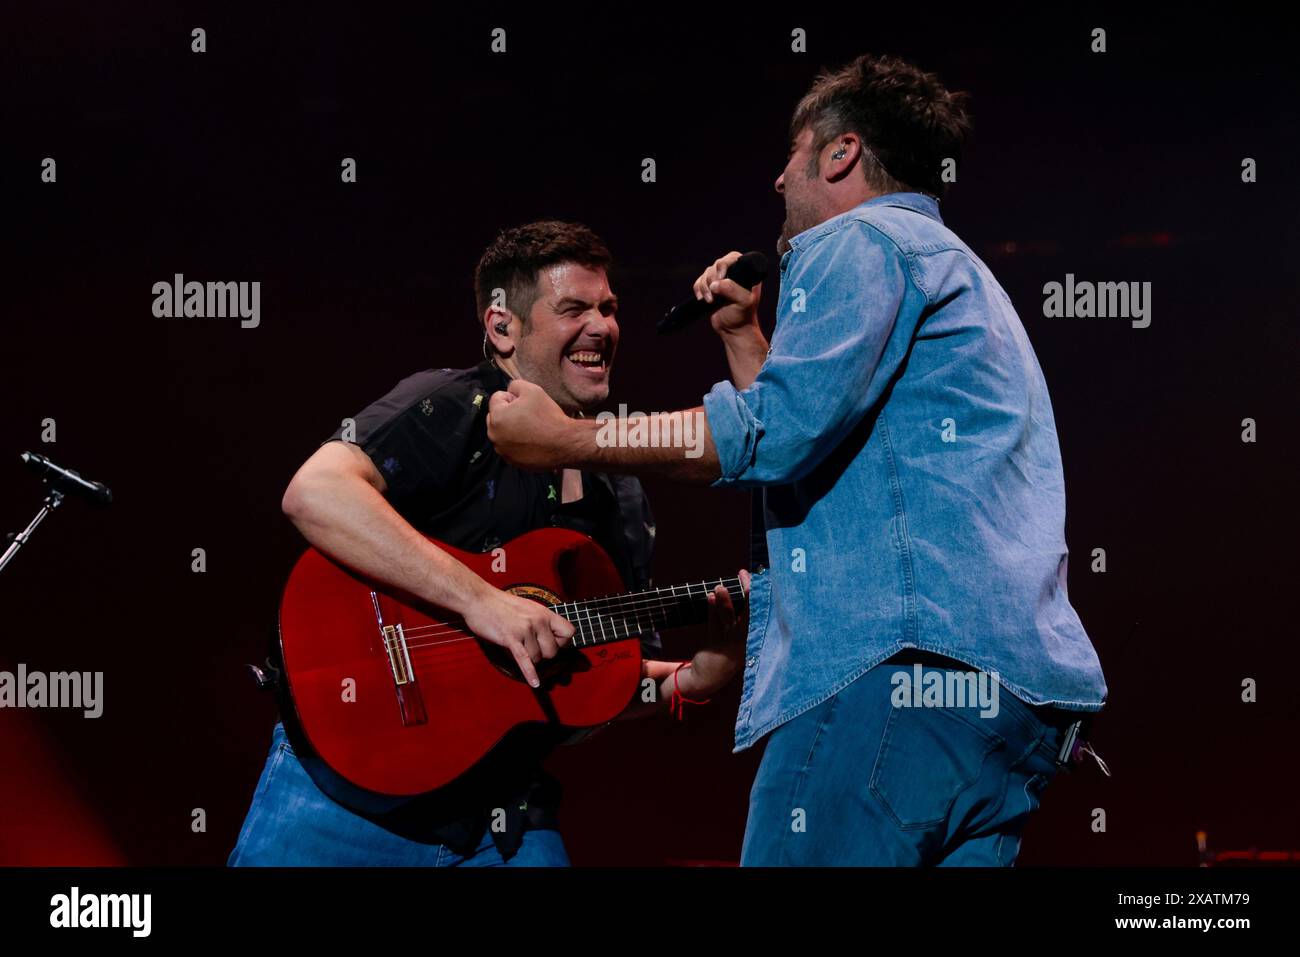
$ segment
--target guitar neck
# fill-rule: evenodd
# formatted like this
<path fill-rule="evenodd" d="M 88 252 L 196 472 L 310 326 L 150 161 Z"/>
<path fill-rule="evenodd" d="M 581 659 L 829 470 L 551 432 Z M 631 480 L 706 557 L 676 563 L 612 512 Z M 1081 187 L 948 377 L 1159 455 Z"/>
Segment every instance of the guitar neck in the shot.
<path fill-rule="evenodd" d="M 727 578 L 552 605 L 551 609 L 575 625 L 574 646 L 585 647 L 633 638 L 652 633 L 656 630 L 701 624 L 707 621 L 709 612 L 708 596 L 719 585 L 724 586 L 737 606 L 746 599 L 739 578 Z"/>

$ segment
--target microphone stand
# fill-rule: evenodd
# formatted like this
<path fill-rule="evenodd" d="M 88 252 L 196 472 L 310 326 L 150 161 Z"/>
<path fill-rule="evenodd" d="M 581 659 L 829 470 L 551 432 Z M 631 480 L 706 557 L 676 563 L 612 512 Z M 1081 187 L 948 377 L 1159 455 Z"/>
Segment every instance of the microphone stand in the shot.
<path fill-rule="evenodd" d="M 64 494 L 55 484 L 47 483 L 48 492 L 42 507 L 24 531 L 18 534 L 10 533 L 9 538 L 11 543 L 0 558 L 0 571 L 2 571 L 28 540 L 33 532 L 48 515 L 63 502 Z"/>

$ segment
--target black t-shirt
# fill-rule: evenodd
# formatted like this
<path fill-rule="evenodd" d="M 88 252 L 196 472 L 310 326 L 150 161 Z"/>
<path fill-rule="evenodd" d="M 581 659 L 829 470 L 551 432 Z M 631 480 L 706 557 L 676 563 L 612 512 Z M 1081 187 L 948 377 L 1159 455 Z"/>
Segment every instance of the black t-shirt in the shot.
<path fill-rule="evenodd" d="M 346 424 L 327 440 L 349 440 L 360 446 L 385 478 L 389 504 L 416 529 L 464 551 L 486 552 L 530 530 L 551 526 L 567 527 L 590 536 L 608 552 L 630 591 L 649 587 L 654 534 L 653 518 L 641 485 L 635 478 L 583 472 L 583 496 L 575 502 L 562 503 L 560 473 L 527 473 L 508 464 L 497 454 L 487 436 L 486 419 L 490 395 L 507 387 L 510 378 L 489 360 L 469 369 L 426 370 L 403 379 L 393 390 L 355 416 L 353 432 L 346 434 Z M 412 839 L 437 841 L 465 854 L 479 844 L 496 808 L 505 810 L 505 831 L 492 834 L 504 857 L 514 856 L 524 828 L 553 826 L 559 785 L 541 770 L 542 759 L 571 732 L 537 723 L 516 728 L 481 762 L 447 788 L 372 819 Z M 643 655 L 654 658 L 659 651 L 654 638 L 643 639 Z"/>

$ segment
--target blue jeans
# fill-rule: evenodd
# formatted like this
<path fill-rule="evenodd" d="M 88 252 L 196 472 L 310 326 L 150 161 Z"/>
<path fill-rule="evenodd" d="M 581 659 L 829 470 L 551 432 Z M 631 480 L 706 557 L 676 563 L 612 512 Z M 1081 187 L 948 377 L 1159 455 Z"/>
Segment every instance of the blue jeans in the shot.
<path fill-rule="evenodd" d="M 802 865 L 911 866 L 1012 866 L 1019 851 L 1022 828 L 1057 769 L 1055 759 L 1066 726 L 1078 715 L 1032 707 L 999 686 L 996 712 L 969 701 L 966 707 L 897 707 L 897 673 L 913 674 L 913 662 L 921 662 L 923 673 L 970 674 L 970 669 L 953 660 L 919 654 L 899 655 L 869 670 L 836 694 L 772 732 L 753 785 L 741 859 L 743 866 Z"/>
<path fill-rule="evenodd" d="M 474 853 L 464 856 L 441 844 L 418 842 L 393 832 L 334 801 L 317 787 L 295 754 L 280 722 L 273 731 L 272 745 L 241 832 L 227 862 L 229 866 L 563 866 L 570 864 L 559 832 L 551 829 L 526 830 L 518 852 L 507 862 L 498 851 L 488 830 Z"/>

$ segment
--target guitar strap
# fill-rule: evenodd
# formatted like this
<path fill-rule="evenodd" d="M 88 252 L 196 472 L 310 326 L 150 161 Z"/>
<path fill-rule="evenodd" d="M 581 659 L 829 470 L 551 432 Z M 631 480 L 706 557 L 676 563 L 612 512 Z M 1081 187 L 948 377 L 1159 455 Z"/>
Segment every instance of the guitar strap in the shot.
<path fill-rule="evenodd" d="M 635 477 L 626 475 L 612 475 L 603 472 L 594 474 L 614 497 L 618 507 L 620 518 L 620 528 L 634 581 L 628 584 L 634 590 L 652 588 L 652 576 L 651 572 L 656 528 L 652 511 L 640 482 Z"/>

